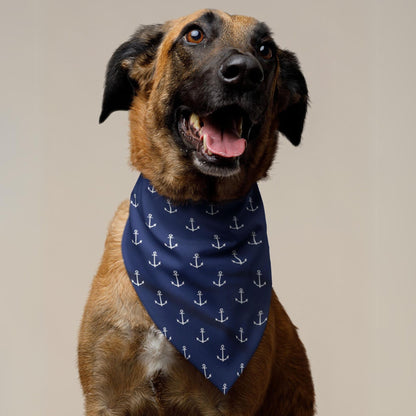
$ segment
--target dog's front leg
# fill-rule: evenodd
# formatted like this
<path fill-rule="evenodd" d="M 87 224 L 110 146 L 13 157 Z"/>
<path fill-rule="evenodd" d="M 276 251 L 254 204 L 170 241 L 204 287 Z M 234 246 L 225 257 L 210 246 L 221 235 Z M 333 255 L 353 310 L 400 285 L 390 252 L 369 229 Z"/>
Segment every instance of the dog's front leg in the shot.
<path fill-rule="evenodd" d="M 146 367 L 140 357 L 143 353 L 142 342 L 146 337 L 146 331 L 134 330 L 127 334 L 119 329 L 112 328 L 97 336 L 92 349 L 90 343 L 85 344 L 88 349 L 83 349 L 83 343 L 81 338 L 79 354 L 80 374 L 85 396 L 85 407 L 87 416 L 131 416 L 136 415 L 159 416 L 163 414 L 150 376 Z"/>

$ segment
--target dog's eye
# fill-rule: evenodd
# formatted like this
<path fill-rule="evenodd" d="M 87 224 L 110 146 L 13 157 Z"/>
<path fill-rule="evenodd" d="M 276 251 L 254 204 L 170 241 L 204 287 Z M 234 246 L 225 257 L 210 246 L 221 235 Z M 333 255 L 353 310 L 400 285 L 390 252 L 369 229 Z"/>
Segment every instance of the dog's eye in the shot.
<path fill-rule="evenodd" d="M 192 43 L 197 44 L 201 42 L 204 38 L 204 33 L 199 29 L 195 28 L 191 30 L 185 35 L 185 38 L 188 43 Z"/>
<path fill-rule="evenodd" d="M 259 52 L 263 59 L 270 60 L 273 56 L 273 52 L 272 48 L 269 45 L 265 44 L 261 44 L 259 48 Z"/>

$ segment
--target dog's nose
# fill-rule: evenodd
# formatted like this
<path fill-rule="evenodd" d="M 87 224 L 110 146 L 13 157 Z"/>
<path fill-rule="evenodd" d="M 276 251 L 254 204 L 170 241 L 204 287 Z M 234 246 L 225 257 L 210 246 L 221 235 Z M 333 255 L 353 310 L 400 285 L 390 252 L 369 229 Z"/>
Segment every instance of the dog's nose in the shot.
<path fill-rule="evenodd" d="M 264 79 L 264 75 L 263 70 L 258 61 L 253 56 L 237 53 L 227 58 L 220 67 L 219 74 L 220 79 L 226 84 L 234 85 L 238 87 L 242 87 L 251 89 L 259 85 Z"/>

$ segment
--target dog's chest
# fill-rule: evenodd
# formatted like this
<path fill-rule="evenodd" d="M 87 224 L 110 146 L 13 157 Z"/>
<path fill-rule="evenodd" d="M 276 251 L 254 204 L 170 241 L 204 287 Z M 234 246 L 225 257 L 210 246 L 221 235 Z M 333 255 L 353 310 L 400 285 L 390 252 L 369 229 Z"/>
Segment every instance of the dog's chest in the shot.
<path fill-rule="evenodd" d="M 151 378 L 159 373 L 168 373 L 175 360 L 175 356 L 177 353 L 174 347 L 169 343 L 164 335 L 155 326 L 151 326 L 147 332 L 142 345 L 142 349 L 139 355 L 139 360 L 144 367 L 147 377 Z"/>

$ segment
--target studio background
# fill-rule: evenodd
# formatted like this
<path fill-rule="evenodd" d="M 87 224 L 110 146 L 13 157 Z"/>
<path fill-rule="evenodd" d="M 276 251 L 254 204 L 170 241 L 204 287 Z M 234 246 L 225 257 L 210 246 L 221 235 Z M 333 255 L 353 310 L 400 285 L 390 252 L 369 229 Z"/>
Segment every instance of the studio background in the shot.
<path fill-rule="evenodd" d="M 44 0 L 1 2 L 0 133 L 1 188 L 0 245 L 0 414 L 9 416 L 82 415 L 83 403 L 76 367 L 77 333 L 89 288 L 102 254 L 107 227 L 118 204 L 128 197 L 138 175 L 128 167 L 128 132 L 127 113 L 115 113 L 102 125 L 98 125 L 106 63 L 115 49 L 131 35 L 139 24 L 158 23 L 205 7 L 254 16 L 272 27 L 277 44 L 298 54 L 310 90 L 311 102 L 301 147 L 293 148 L 283 136 L 270 178 L 261 185 L 268 221 L 275 289 L 306 345 L 315 382 L 318 416 L 389 416 L 413 412 L 416 387 L 415 284 L 416 140 L 413 123 L 415 108 L 415 1 L 337 0 L 262 1 L 246 2 L 231 0 L 199 2 L 184 0 L 169 2 L 74 0 L 70 2 Z"/>

